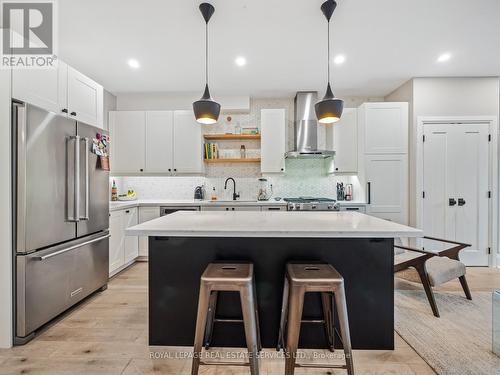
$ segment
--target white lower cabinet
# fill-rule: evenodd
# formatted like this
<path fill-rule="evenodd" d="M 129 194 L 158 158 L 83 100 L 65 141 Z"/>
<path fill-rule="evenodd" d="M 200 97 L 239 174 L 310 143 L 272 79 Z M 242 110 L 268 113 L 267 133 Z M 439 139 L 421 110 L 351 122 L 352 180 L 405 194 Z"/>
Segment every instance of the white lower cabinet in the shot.
<path fill-rule="evenodd" d="M 110 213 L 110 235 L 111 233 L 109 249 L 109 274 L 111 276 L 118 272 L 128 264 L 138 257 L 139 248 L 137 236 L 126 236 L 125 231 L 129 226 L 137 225 L 138 217 L 138 208 L 131 208 L 122 210 L 114 211 Z"/>
<path fill-rule="evenodd" d="M 160 207 L 139 207 L 139 224 L 155 219 L 160 217 Z M 139 257 L 148 257 L 148 236 L 140 236 L 139 239 Z"/>

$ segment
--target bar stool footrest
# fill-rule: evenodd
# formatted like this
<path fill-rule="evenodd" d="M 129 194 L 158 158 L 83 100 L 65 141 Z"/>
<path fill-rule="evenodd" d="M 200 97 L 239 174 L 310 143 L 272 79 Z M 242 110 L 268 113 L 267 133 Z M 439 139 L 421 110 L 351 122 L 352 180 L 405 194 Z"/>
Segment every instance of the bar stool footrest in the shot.
<path fill-rule="evenodd" d="M 323 368 L 328 369 L 326 368 L 337 369 L 347 369 L 347 366 L 345 365 L 325 364 L 304 364 L 296 363 L 295 366 L 297 368 L 314 368 L 319 369 Z"/>
<path fill-rule="evenodd" d="M 200 361 L 200 365 L 209 366 L 232 366 L 249 367 L 250 365 L 250 363 L 242 362 L 210 362 Z"/>
<path fill-rule="evenodd" d="M 214 322 L 235 323 L 242 323 L 244 322 L 243 319 L 232 319 L 220 318 L 216 318 L 215 320 L 214 318 Z"/>

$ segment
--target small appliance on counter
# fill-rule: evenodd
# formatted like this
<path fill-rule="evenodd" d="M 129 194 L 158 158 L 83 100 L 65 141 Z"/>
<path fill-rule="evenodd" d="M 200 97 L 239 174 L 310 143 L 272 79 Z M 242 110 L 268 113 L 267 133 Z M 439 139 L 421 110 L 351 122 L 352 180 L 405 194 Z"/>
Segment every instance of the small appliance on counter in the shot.
<path fill-rule="evenodd" d="M 348 201 L 352 201 L 353 199 L 353 185 L 351 184 L 347 184 L 345 188 L 345 200 Z"/>
<path fill-rule="evenodd" d="M 272 184 L 269 184 L 267 179 L 265 178 L 259 178 L 259 190 L 258 195 L 257 197 L 258 201 L 268 201 L 271 197 L 273 192 L 272 188 Z"/>
<path fill-rule="evenodd" d="M 194 194 L 194 199 L 197 200 L 204 200 L 205 198 L 205 187 L 203 185 L 195 187 Z"/>
<path fill-rule="evenodd" d="M 337 193 L 337 200 L 340 201 L 352 201 L 353 199 L 353 186 L 352 184 L 348 184 L 344 185 L 344 183 L 337 183 L 336 189 Z"/>

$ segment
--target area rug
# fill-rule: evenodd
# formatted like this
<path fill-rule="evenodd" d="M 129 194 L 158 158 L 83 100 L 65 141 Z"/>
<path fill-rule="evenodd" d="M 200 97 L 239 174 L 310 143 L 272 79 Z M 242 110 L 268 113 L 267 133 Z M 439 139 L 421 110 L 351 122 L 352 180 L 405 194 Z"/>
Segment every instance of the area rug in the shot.
<path fill-rule="evenodd" d="M 471 301 L 467 300 L 462 294 L 449 292 L 435 292 L 435 296 L 441 317 L 436 319 L 433 315 L 424 291 L 408 290 L 395 290 L 395 328 L 397 332 L 438 374 L 457 375 L 500 374 L 500 359 L 492 351 L 492 293 L 482 292 L 473 293 Z"/>

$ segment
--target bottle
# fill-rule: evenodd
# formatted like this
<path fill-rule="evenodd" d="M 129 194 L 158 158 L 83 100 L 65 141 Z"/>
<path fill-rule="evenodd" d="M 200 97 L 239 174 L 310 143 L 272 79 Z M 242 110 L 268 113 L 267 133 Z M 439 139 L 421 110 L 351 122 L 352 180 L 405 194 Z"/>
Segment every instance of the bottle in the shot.
<path fill-rule="evenodd" d="M 118 190 L 114 179 L 113 182 L 111 190 L 111 200 L 113 201 L 117 201 L 118 199 Z"/>
<path fill-rule="evenodd" d="M 216 189 L 217 188 L 213 187 L 211 198 L 212 201 L 216 201 L 217 199 Z"/>
<path fill-rule="evenodd" d="M 240 150 L 240 157 L 241 159 L 245 159 L 246 157 L 246 149 L 245 145 L 241 145 Z"/>

